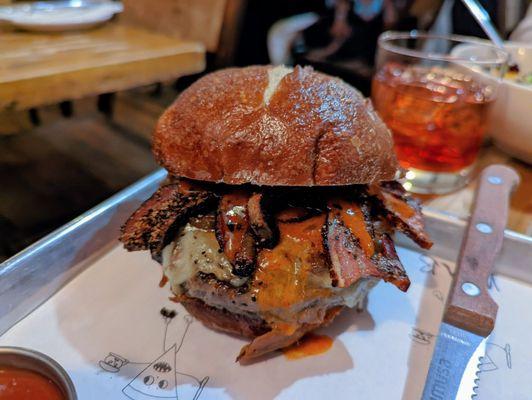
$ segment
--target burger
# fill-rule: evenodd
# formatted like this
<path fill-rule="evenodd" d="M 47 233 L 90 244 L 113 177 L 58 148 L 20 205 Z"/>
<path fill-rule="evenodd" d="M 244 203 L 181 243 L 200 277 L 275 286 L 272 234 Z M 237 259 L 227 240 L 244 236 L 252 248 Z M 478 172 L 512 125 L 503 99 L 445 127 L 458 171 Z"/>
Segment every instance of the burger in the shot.
<path fill-rule="evenodd" d="M 406 292 L 410 281 L 397 255 L 392 238 L 395 231 L 402 231 L 423 248 L 430 248 L 431 242 L 425 231 L 419 204 L 407 195 L 396 179 L 401 175 L 390 132 L 374 111 L 370 102 L 355 89 L 341 80 L 315 71 L 310 67 L 253 66 L 221 70 L 204 76 L 184 91 L 159 119 L 153 135 L 153 152 L 157 161 L 168 171 L 168 176 L 157 191 L 136 210 L 123 226 L 120 239 L 127 250 L 150 250 L 153 259 L 160 263 L 174 297 L 194 317 L 210 328 L 251 339 L 236 358 L 245 363 L 295 343 L 307 333 L 328 324 L 346 307 L 362 308 L 369 291 L 382 279 Z"/>

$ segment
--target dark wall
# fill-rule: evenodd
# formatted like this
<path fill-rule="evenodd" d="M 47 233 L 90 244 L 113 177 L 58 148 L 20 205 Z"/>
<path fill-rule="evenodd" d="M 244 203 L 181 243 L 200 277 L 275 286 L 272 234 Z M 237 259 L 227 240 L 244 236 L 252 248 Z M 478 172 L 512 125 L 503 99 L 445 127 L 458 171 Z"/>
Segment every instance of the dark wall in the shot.
<path fill-rule="evenodd" d="M 235 61 L 236 65 L 241 66 L 256 64 L 267 64 L 269 61 L 267 51 L 267 33 L 272 24 L 283 18 L 302 13 L 312 11 L 322 13 L 325 8 L 323 0 L 248 0 L 243 20 L 239 43 L 237 47 L 236 57 Z"/>
<path fill-rule="evenodd" d="M 483 30 L 460 0 L 455 0 L 452 11 L 453 27 L 453 32 L 457 34 L 487 38 Z M 498 20 L 498 0 L 478 0 L 490 15 L 492 21 L 496 24 Z"/>

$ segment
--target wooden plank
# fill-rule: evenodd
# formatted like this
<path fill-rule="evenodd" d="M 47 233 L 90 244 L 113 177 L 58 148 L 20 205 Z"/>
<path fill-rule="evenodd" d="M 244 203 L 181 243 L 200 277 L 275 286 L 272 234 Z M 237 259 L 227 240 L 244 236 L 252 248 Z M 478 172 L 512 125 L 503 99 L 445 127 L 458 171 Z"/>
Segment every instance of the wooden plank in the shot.
<path fill-rule="evenodd" d="M 10 135 L 20 133 L 31 129 L 32 125 L 27 111 L 4 111 L 0 110 L 0 135 Z"/>
<path fill-rule="evenodd" d="M 108 25 L 92 31 L 68 34 L 40 34 L 20 32 L 3 33 L 0 43 L 0 109 L 12 110 L 21 109 L 104 93 L 117 91 L 161 81 L 174 79 L 180 76 L 202 71 L 205 66 L 205 52 L 202 44 L 195 42 L 187 42 L 137 28 L 115 24 Z"/>
<path fill-rule="evenodd" d="M 17 166 L 3 165 L 0 169 L 0 214 L 14 223 L 18 228 L 25 230 L 44 225 L 49 221 L 62 220 L 69 218 L 108 197 L 112 192 L 102 181 L 86 173 L 76 161 L 67 154 L 58 154 L 46 140 L 29 134 L 15 136 L 4 138 L 2 145 L 4 151 L 14 154 L 19 161 Z"/>
<path fill-rule="evenodd" d="M 60 154 L 64 154 L 76 160 L 77 164 L 81 166 L 85 172 L 102 182 L 108 188 L 112 191 L 117 191 L 156 169 L 157 165 L 154 160 L 148 142 L 142 144 L 132 141 L 127 137 L 112 128 L 102 115 L 92 117 L 80 118 L 73 120 L 62 120 L 50 126 L 45 126 L 36 130 L 37 135 L 46 139 L 50 146 Z"/>
<path fill-rule="evenodd" d="M 115 129 L 113 124 L 96 111 L 96 98 L 74 101 L 74 117 L 70 119 L 60 118 L 57 106 L 46 107 L 39 110 L 43 125 L 18 135 L 0 138 L 0 259 L 4 259 L 108 197 L 117 191 L 136 181 L 157 167 L 152 155 L 148 141 L 139 141 L 129 132 Z M 130 110 L 130 120 L 135 124 L 136 114 Z M 153 114 L 152 121 L 158 117 Z"/>

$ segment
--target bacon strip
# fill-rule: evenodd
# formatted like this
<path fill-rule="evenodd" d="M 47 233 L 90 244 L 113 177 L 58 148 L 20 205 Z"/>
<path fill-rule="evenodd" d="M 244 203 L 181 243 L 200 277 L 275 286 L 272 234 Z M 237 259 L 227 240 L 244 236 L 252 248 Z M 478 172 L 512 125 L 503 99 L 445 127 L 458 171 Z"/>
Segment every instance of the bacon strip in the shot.
<path fill-rule="evenodd" d="M 349 286 L 365 276 L 379 275 L 376 267 L 366 255 L 359 245 L 349 229 L 343 225 L 338 215 L 333 210 L 327 214 L 325 242 L 324 243 L 329 253 L 331 264 L 330 272 L 333 285 L 341 288 Z"/>
<path fill-rule="evenodd" d="M 390 223 L 408 236 L 422 248 L 429 249 L 433 244 L 424 229 L 424 224 L 420 204 L 413 198 L 408 196 L 400 184 L 396 182 L 386 182 L 378 186 L 375 185 L 370 188 L 369 192 L 379 200 L 387 213 L 386 216 Z"/>
<path fill-rule="evenodd" d="M 244 191 L 235 191 L 223 196 L 219 204 L 216 226 L 217 239 L 227 258 L 233 265 L 233 273 L 238 276 L 245 277 L 250 276 L 255 269 L 256 252 L 255 245 L 255 240 L 250 229 L 250 224 L 248 210 L 248 205 L 249 197 Z"/>
<path fill-rule="evenodd" d="M 217 198 L 214 193 L 200 190 L 191 190 L 189 186 L 178 183 L 173 183 L 161 187 L 133 213 L 121 228 L 121 234 L 119 239 L 128 251 L 143 250 L 150 250 L 154 259 L 160 260 L 162 250 L 176 232 L 179 227 L 187 222 L 191 216 L 205 211 L 214 206 Z"/>
<path fill-rule="evenodd" d="M 384 234 L 380 241 L 380 249 L 375 248 L 373 239 L 365 228 L 365 220 L 361 210 L 358 205 L 336 200 L 329 203 L 329 210 L 325 227 L 324 243 L 330 258 L 330 272 L 334 287 L 348 287 L 360 279 L 368 277 L 380 278 L 395 285 L 401 290 L 405 291 L 410 283 L 393 247 L 393 243 L 388 235 Z M 361 220 L 355 221 L 356 212 Z"/>
<path fill-rule="evenodd" d="M 397 255 L 393 241 L 388 234 L 383 234 L 380 239 L 381 248 L 379 253 L 376 254 L 376 261 L 382 274 L 382 277 L 384 281 L 392 283 L 403 292 L 407 291 L 410 285 L 410 281 L 402 264 Z"/>
<path fill-rule="evenodd" d="M 275 246 L 279 234 L 277 226 L 270 221 L 267 213 L 264 212 L 264 207 L 265 199 L 263 193 L 254 193 L 249 199 L 247 205 L 248 214 L 251 227 L 256 237 L 258 242 L 257 244 L 261 247 L 271 248 Z"/>

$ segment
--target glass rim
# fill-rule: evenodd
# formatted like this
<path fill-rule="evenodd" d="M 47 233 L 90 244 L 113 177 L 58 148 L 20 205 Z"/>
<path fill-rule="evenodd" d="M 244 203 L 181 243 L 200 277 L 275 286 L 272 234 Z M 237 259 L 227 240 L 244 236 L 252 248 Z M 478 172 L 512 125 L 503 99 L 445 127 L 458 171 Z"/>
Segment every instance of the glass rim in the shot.
<path fill-rule="evenodd" d="M 503 65 L 508 62 L 510 55 L 508 51 L 486 42 L 479 38 L 453 34 L 447 35 L 441 35 L 413 30 L 411 31 L 386 31 L 381 34 L 378 39 L 378 47 L 402 55 L 435 61 L 439 61 L 465 63 L 473 63 L 479 65 Z M 439 39 L 454 42 L 480 46 L 494 51 L 497 56 L 490 60 L 472 60 L 468 58 L 460 57 L 448 53 L 430 52 L 424 52 L 419 50 L 415 50 L 394 44 L 391 42 L 400 39 Z"/>

